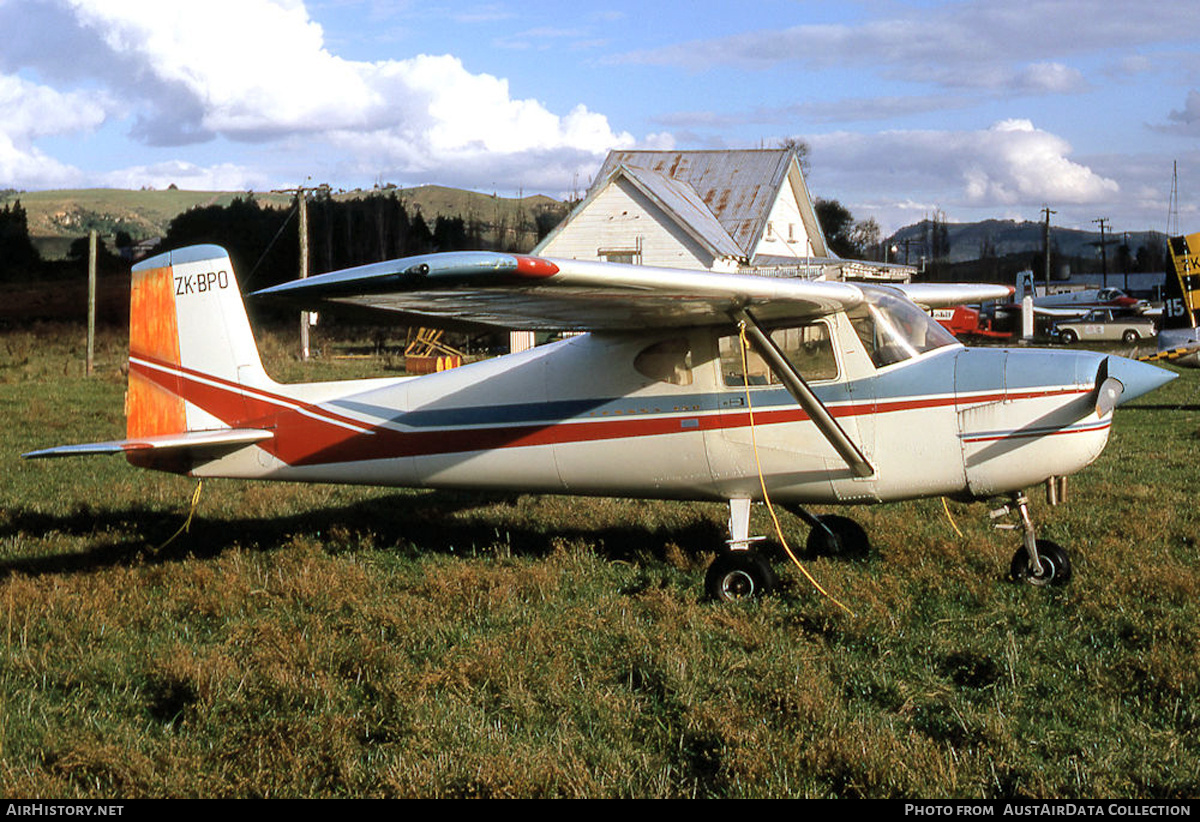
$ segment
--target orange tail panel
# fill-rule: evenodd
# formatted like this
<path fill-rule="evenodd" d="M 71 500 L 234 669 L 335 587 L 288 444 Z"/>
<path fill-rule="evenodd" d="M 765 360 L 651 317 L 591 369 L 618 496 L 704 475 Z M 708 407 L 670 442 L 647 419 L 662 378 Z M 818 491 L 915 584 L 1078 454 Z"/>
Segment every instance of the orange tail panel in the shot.
<path fill-rule="evenodd" d="M 153 360 L 177 366 L 181 362 L 172 267 L 133 271 L 131 289 L 130 357 Z M 126 400 L 127 436 L 131 438 L 177 433 L 187 430 L 184 402 L 177 393 L 171 393 L 143 376 L 137 368 L 131 367 Z"/>

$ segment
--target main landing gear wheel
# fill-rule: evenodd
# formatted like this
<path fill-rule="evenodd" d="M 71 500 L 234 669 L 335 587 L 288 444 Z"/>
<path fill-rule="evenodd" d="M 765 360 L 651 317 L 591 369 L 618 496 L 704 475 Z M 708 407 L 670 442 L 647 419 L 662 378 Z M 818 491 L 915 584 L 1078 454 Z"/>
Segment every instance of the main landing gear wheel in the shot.
<path fill-rule="evenodd" d="M 776 578 L 769 562 L 755 552 L 747 550 L 731 550 L 719 554 L 712 562 L 707 572 L 705 582 L 706 593 L 714 600 L 728 602 L 758 598 L 770 592 L 776 586 Z"/>
<path fill-rule="evenodd" d="M 806 547 L 809 553 L 815 556 L 825 556 L 849 558 L 862 558 L 868 556 L 870 549 L 870 542 L 865 530 L 855 521 L 847 517 L 836 515 L 823 515 L 816 518 L 818 522 L 812 526 L 806 542 Z"/>
<path fill-rule="evenodd" d="M 1070 580 L 1072 571 L 1068 554 L 1061 546 L 1049 540 L 1037 539 L 1036 544 L 1039 561 L 1042 567 L 1042 574 L 1035 574 L 1032 568 L 1028 551 L 1023 546 L 1017 550 L 1013 558 L 1010 570 L 1010 575 L 1013 581 L 1024 582 L 1035 586 L 1064 585 Z"/>

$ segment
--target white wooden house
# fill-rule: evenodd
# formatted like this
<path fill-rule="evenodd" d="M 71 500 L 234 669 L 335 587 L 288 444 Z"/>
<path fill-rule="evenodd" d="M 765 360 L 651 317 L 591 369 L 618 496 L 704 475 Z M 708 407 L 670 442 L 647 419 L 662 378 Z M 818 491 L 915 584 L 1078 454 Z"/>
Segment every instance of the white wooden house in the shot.
<path fill-rule="evenodd" d="M 908 282 L 914 270 L 838 259 L 828 248 L 797 157 L 790 149 L 709 151 L 611 151 L 583 200 L 532 252 L 539 256 L 790 277 Z M 516 331 L 512 340 L 513 351 L 532 346 L 532 335 Z"/>
<path fill-rule="evenodd" d="M 610 153 L 585 197 L 566 219 L 533 250 L 541 256 L 632 263 L 654 266 L 814 278 L 908 281 L 912 271 L 839 260 L 829 251 L 795 152 L 787 149 L 714 151 L 618 151 Z"/>

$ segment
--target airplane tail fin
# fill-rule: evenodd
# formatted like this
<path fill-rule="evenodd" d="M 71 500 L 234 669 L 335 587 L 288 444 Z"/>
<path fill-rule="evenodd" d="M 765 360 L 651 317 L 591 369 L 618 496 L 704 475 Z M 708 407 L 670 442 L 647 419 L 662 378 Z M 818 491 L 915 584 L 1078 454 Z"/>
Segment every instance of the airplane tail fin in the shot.
<path fill-rule="evenodd" d="M 147 437 L 229 427 L 230 421 L 245 419 L 244 396 L 239 387 L 263 387 L 273 384 L 263 368 L 228 253 L 218 246 L 203 245 L 167 252 L 137 264 L 132 269 L 127 437 Z M 201 393 L 210 399 L 217 392 L 228 406 L 218 418 L 187 398 Z"/>
<path fill-rule="evenodd" d="M 1169 238 L 1169 264 L 1172 269 L 1167 272 L 1164 293 L 1163 327 L 1169 329 L 1196 328 L 1200 319 L 1200 233 Z"/>
<path fill-rule="evenodd" d="M 125 440 L 55 447 L 24 454 L 28 458 L 123 453 L 134 465 L 183 472 L 223 455 L 272 438 L 267 426 L 256 426 L 253 421 L 262 415 L 251 401 L 252 390 L 275 385 L 264 371 L 229 256 L 220 246 L 203 245 L 164 253 L 137 264 L 132 268 L 129 367 L 126 407 L 127 427 Z"/>

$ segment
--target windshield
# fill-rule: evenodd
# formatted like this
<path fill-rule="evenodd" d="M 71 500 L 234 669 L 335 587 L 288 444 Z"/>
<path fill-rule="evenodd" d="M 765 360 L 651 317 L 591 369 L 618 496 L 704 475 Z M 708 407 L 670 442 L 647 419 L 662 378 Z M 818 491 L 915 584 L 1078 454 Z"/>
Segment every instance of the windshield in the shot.
<path fill-rule="evenodd" d="M 881 367 L 905 360 L 930 350 L 958 343 L 953 335 L 912 302 L 880 290 L 863 288 L 867 301 L 847 315 L 876 367 Z"/>

